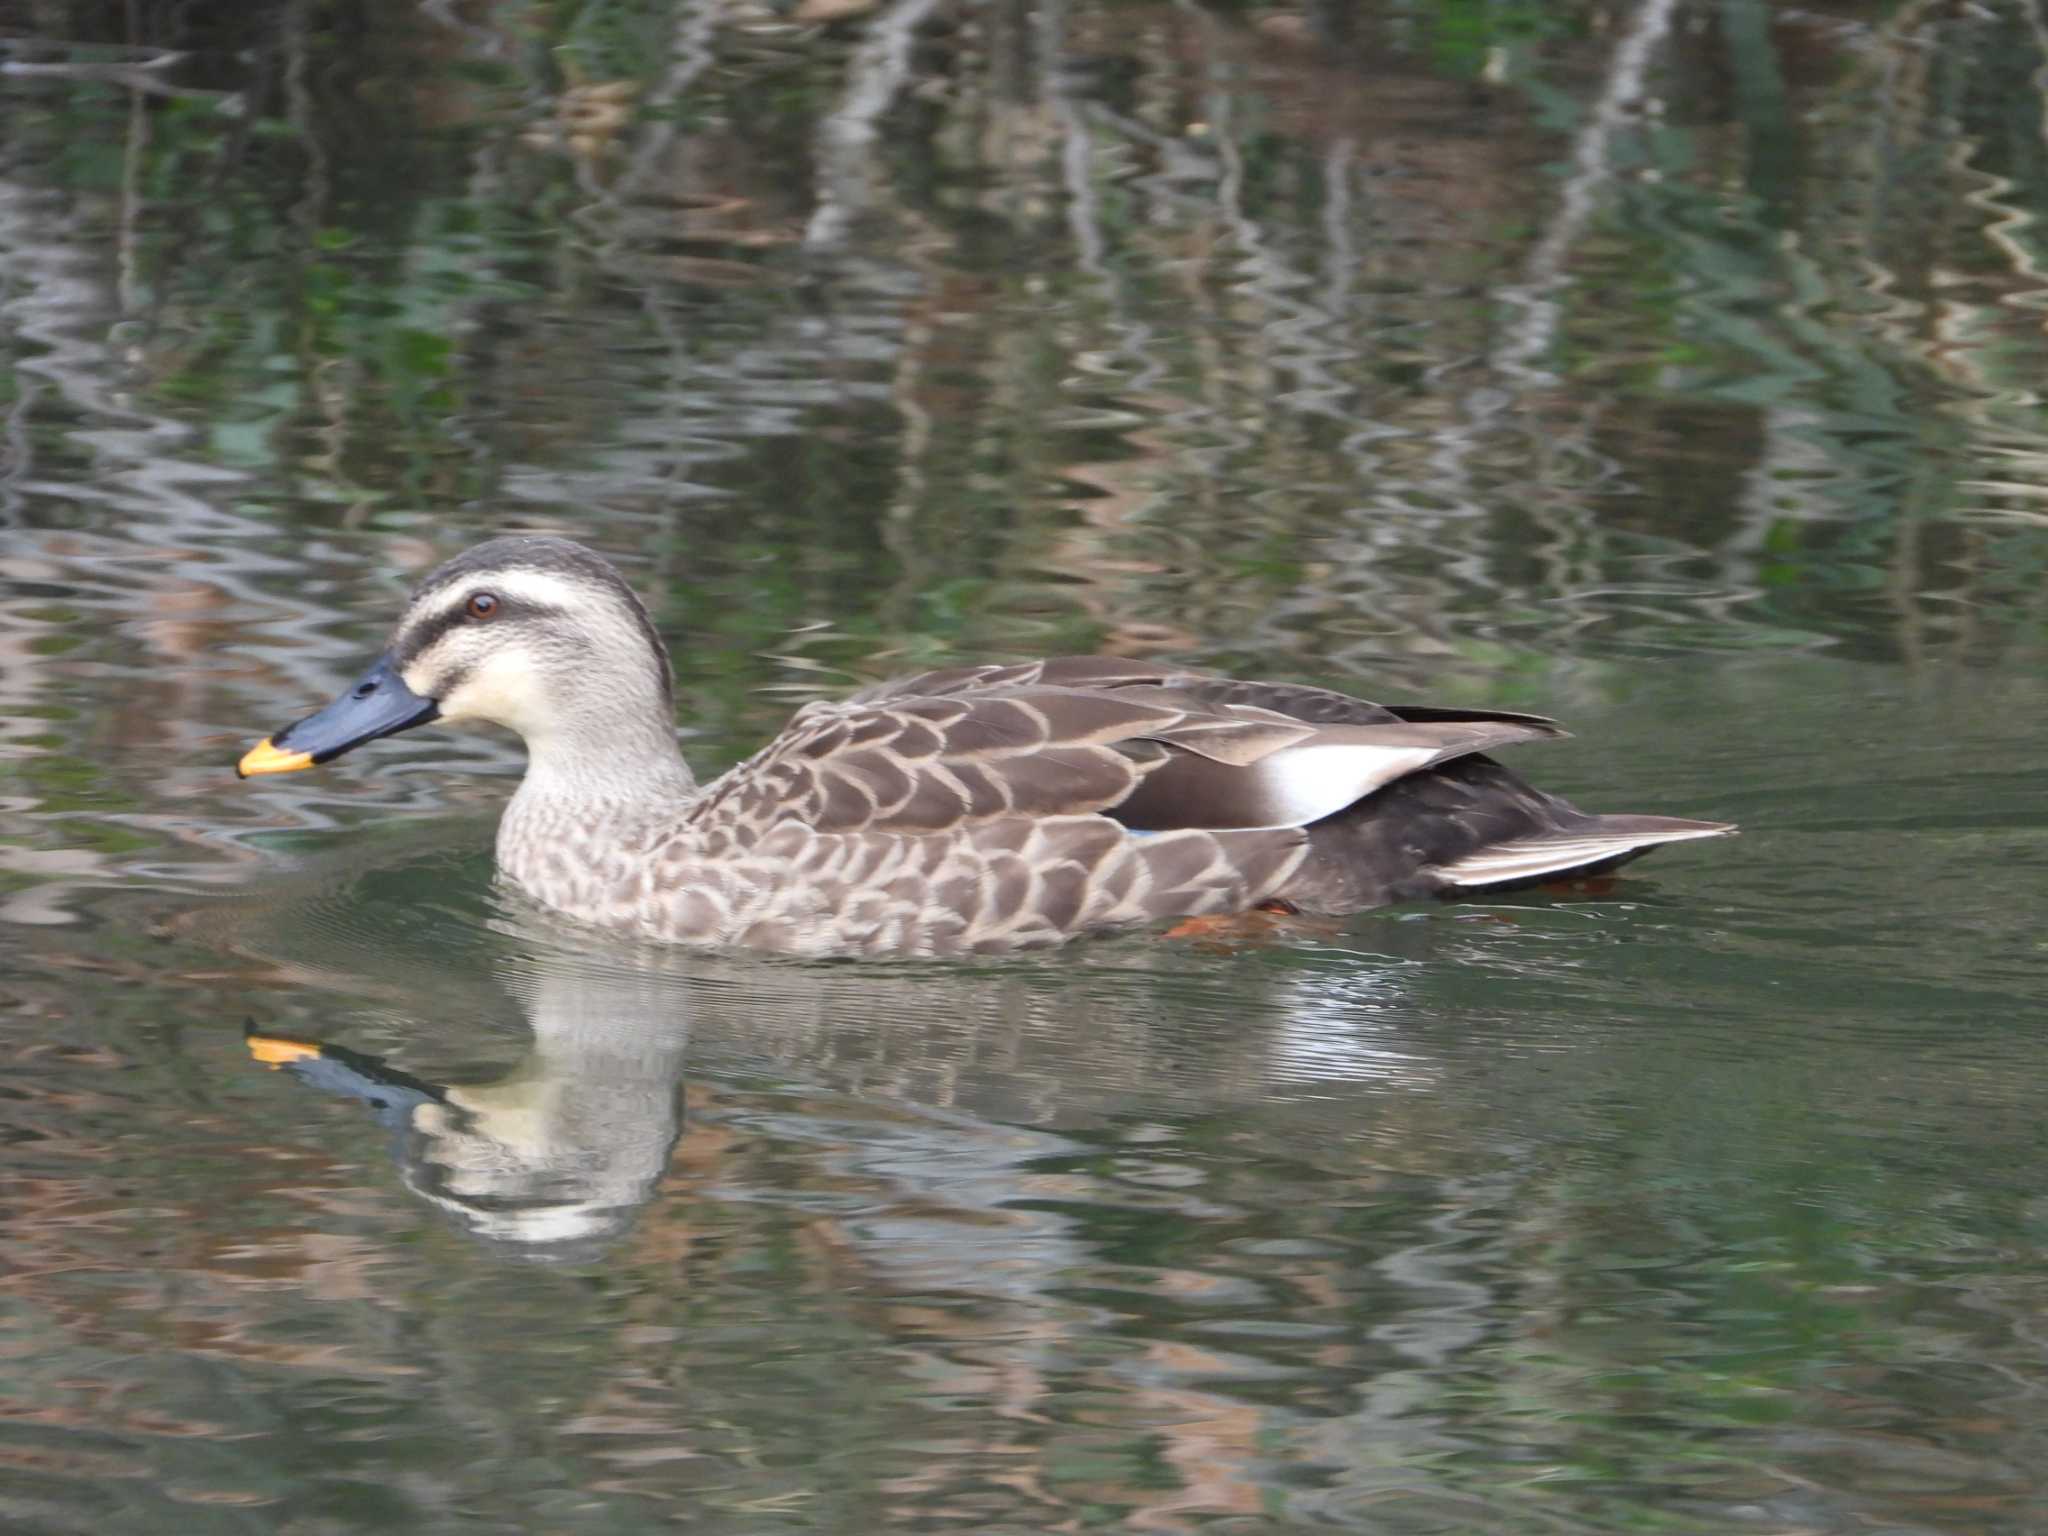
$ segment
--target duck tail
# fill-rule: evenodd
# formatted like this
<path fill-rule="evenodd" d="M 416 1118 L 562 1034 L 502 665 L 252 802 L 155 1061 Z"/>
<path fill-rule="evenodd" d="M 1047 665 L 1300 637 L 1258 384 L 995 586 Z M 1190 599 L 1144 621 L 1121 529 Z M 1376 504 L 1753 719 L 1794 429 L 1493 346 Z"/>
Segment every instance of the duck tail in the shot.
<path fill-rule="evenodd" d="M 1738 829 L 1734 824 L 1651 815 L 1622 814 L 1586 817 L 1582 823 L 1490 844 L 1430 868 L 1445 894 L 1501 890 L 1528 884 L 1602 874 L 1667 843 L 1733 835 Z"/>

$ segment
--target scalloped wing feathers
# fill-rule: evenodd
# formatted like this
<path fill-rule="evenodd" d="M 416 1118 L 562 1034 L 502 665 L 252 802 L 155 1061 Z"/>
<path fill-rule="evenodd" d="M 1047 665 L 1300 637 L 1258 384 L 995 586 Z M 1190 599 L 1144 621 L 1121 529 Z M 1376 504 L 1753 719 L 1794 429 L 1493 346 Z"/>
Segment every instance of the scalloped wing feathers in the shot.
<path fill-rule="evenodd" d="M 1389 710 L 1322 690 L 1286 685 L 1255 685 L 1147 669 L 1107 658 L 1070 658 L 1018 667 L 957 669 L 901 680 L 840 703 L 807 704 L 779 739 L 709 788 L 688 819 L 700 826 L 766 827 L 792 820 L 819 832 L 931 832 L 1004 818 L 1104 813 L 1141 830 L 1299 827 L 1337 812 L 1393 780 L 1452 757 L 1561 732 L 1536 716 L 1481 716 L 1409 721 Z"/>
<path fill-rule="evenodd" d="M 805 953 L 946 954 L 1042 947 L 1085 932 L 1190 916 L 1240 912 L 1272 899 L 1315 911 L 1351 911 L 1390 900 L 1567 871 L 1574 859 L 1610 864 L 1656 842 L 1723 832 L 1717 824 L 1592 817 L 1531 787 L 1481 754 L 1494 746 L 1564 734 L 1541 716 L 1382 706 L 1320 689 L 1210 677 L 1111 658 L 1064 658 L 1015 666 L 958 668 L 897 680 L 842 701 L 807 704 L 774 742 L 712 784 L 679 815 L 626 840 L 596 822 L 544 821 L 538 809 L 501 829 L 500 865 L 544 902 L 583 917 L 664 939 Z"/>

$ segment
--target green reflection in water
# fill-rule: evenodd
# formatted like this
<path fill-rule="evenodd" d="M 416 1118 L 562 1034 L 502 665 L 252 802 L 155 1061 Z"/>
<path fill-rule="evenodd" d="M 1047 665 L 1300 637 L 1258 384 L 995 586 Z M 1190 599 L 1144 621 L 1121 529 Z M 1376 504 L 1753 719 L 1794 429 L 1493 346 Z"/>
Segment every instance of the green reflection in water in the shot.
<path fill-rule="evenodd" d="M 986 4 L 429 6 L 0 4 L 0 979 L 3 1520 L 37 1531 L 1178 1529 L 2027 1531 L 2039 1523 L 2040 1065 L 2047 527 L 2042 520 L 2039 33 L 2020 7 Z M 1582 802 L 1740 819 L 1741 844 L 1666 861 L 1607 896 L 1372 914 L 1329 938 L 1229 955 L 1135 941 L 995 968 L 804 968 L 573 952 L 489 890 L 483 847 L 511 756 L 495 738 L 408 736 L 323 775 L 253 790 L 227 777 L 239 748 L 355 675 L 411 573 L 505 526 L 571 531 L 624 559 L 678 648 L 682 715 L 700 771 L 734 760 L 807 695 L 927 663 L 1069 649 L 1143 652 L 1399 697 L 1556 712 L 1582 733 L 1530 766 Z M 249 1061 L 243 1026 L 352 1053 L 364 1081 L 299 1082 Z"/>

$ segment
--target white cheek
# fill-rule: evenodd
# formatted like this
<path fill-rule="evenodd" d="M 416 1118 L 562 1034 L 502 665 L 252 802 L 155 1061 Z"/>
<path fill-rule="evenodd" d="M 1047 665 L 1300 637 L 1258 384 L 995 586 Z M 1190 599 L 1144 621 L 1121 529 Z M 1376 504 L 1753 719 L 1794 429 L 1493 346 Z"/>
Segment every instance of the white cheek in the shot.
<path fill-rule="evenodd" d="M 479 667 L 438 701 L 440 715 L 445 721 L 480 720 L 500 724 L 530 736 L 547 717 L 546 702 L 540 677 L 533 669 L 510 657 L 497 657 Z"/>

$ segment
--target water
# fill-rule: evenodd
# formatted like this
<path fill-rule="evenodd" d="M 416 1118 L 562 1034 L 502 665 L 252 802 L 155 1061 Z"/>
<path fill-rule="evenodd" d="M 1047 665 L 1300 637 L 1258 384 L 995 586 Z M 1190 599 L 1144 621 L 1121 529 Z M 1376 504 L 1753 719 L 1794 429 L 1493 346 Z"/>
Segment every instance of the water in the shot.
<path fill-rule="evenodd" d="M 2048 1199 L 2041 1194 L 2048 725 L 2040 30 L 2024 7 L 1710 4 L 887 4 L 831 22 L 748 4 L 0 4 L 0 1525 L 23 1532 L 768 1531 L 2025 1532 L 2048 1526 Z M 928 663 L 1071 650 L 1143 654 L 1405 698 L 1556 713 L 1579 734 L 1516 761 L 1590 807 L 1738 819 L 1741 840 L 1662 853 L 1610 891 L 1389 910 L 1272 943 L 1227 948 L 1133 937 L 995 965 L 803 965 L 649 952 L 565 931 L 491 885 L 487 836 L 518 758 L 500 736 L 420 731 L 303 777 L 236 784 L 238 751 L 356 675 L 418 571 L 505 528 L 568 531 L 620 559 L 674 644 L 687 748 L 701 772 L 737 759 L 803 698 Z"/>

